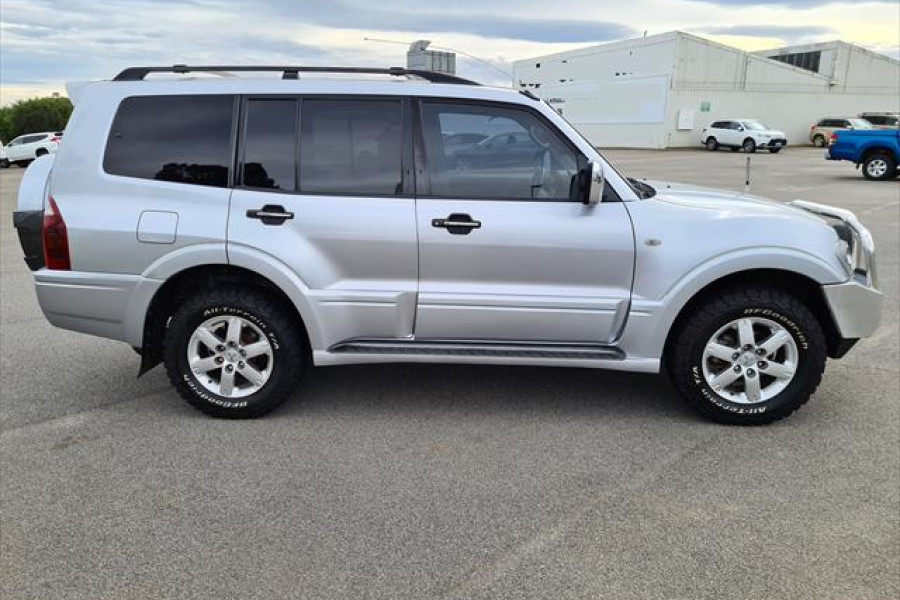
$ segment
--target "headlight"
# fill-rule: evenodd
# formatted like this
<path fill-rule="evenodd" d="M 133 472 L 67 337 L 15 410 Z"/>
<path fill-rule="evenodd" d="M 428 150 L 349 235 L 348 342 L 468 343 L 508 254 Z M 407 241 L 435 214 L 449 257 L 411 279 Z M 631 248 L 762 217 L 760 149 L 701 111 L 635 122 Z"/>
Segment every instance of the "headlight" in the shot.
<path fill-rule="evenodd" d="M 838 237 L 835 247 L 838 256 L 847 270 L 850 277 L 877 289 L 877 277 L 874 241 L 868 229 L 862 225 L 854 214 L 848 210 L 806 201 L 795 200 L 789 204 L 796 207 L 824 217 L 830 221 Z"/>

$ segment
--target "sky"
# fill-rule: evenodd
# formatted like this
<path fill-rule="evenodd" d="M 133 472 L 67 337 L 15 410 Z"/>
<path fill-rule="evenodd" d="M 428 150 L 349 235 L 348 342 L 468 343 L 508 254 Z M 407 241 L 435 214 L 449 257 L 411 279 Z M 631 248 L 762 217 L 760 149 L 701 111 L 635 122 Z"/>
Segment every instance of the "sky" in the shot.
<path fill-rule="evenodd" d="M 408 42 L 420 39 L 431 39 L 434 45 L 456 49 L 476 58 L 458 55 L 457 73 L 486 83 L 507 84 L 512 61 L 636 36 L 682 30 L 747 50 L 760 50 L 784 45 L 841 39 L 900 59 L 900 1 L 752 0 L 523 0 L 139 0 L 1 0 L 0 5 L 0 104 L 64 91 L 64 82 L 110 78 L 123 68 L 136 65 L 207 64 L 287 64 L 385 66 L 405 65 L 405 46 L 365 41 L 366 37 Z"/>

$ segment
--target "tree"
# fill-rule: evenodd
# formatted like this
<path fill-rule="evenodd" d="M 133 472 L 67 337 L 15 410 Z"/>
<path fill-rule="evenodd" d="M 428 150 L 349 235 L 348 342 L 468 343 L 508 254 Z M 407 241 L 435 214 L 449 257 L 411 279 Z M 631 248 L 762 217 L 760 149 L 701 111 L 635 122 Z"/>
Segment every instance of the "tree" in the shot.
<path fill-rule="evenodd" d="M 18 136 L 29 133 L 48 131 L 62 131 L 66 124 L 72 111 L 72 105 L 68 98 L 58 97 L 34 98 L 17 102 L 7 107 L 0 108 L 0 139 L 6 143 Z"/>

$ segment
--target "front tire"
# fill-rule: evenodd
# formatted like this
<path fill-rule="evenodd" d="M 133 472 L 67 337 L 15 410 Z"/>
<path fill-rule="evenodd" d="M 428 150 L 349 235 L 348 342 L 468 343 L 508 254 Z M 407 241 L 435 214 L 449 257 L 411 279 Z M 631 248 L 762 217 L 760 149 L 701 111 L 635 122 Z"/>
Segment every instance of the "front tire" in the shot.
<path fill-rule="evenodd" d="M 788 416 L 806 403 L 821 381 L 826 359 L 826 345 L 821 326 L 808 307 L 795 297 L 780 290 L 755 287 L 732 289 L 702 301 L 679 327 L 667 349 L 667 366 L 674 385 L 690 406 L 714 422 L 737 425 L 758 425 L 767 424 Z"/>
<path fill-rule="evenodd" d="M 771 154 L 775 154 L 779 152 L 780 152 L 781 148 L 779 147 L 775 148 L 770 148 L 768 149 Z"/>
<path fill-rule="evenodd" d="M 261 291 L 224 288 L 217 290 L 203 290 L 182 304 L 169 323 L 164 340 L 164 357 L 166 369 L 171 382 L 181 395 L 195 408 L 211 416 L 225 418 L 253 418 L 268 413 L 288 398 L 302 378 L 310 354 L 303 329 L 296 316 L 284 305 Z"/>
<path fill-rule="evenodd" d="M 0 159 L 0 168 L 4 169 L 9 168 L 11 162 L 7 159 Z"/>
<path fill-rule="evenodd" d="M 897 170 L 897 164 L 893 157 L 887 154 L 877 153 L 867 157 L 863 163 L 862 167 L 862 171 L 865 178 L 871 180 L 887 180 L 893 178 Z"/>

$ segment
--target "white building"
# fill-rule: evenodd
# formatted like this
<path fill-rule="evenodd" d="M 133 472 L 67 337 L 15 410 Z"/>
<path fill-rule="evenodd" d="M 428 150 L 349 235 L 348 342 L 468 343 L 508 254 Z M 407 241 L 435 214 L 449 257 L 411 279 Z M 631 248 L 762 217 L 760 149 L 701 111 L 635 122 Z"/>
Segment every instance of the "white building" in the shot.
<path fill-rule="evenodd" d="M 900 111 L 900 61 L 839 41 L 750 53 L 681 32 L 671 32 L 514 62 L 516 85 L 546 99 L 597 146 L 657 148 L 693 146 L 700 144 L 700 130 L 714 120 L 732 118 L 756 118 L 786 133 L 790 144 L 808 144 L 809 127 L 823 116 L 855 116 L 864 111 Z"/>

